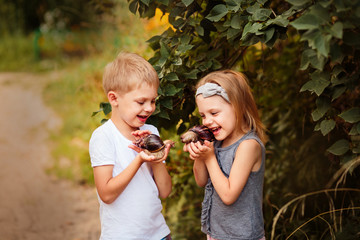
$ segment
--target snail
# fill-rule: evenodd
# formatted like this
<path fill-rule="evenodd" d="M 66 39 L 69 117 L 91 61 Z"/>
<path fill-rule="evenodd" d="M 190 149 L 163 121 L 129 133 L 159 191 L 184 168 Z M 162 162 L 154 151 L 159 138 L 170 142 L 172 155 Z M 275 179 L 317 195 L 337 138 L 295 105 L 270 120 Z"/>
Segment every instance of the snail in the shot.
<path fill-rule="evenodd" d="M 214 141 L 215 139 L 215 138 L 211 130 L 207 127 L 203 125 L 198 125 L 193 127 L 183 134 L 181 136 L 181 140 L 182 142 L 187 144 L 187 143 L 200 141 L 202 143 L 206 140 L 210 141 Z"/>
<path fill-rule="evenodd" d="M 134 142 L 134 145 L 142 149 L 143 149 L 146 154 L 155 156 L 156 159 L 161 159 L 165 154 L 165 148 L 166 144 L 171 144 L 172 147 L 175 144 L 170 140 L 166 140 L 163 142 L 160 137 L 154 134 L 150 134 L 148 135 L 143 137 L 139 139 Z"/>

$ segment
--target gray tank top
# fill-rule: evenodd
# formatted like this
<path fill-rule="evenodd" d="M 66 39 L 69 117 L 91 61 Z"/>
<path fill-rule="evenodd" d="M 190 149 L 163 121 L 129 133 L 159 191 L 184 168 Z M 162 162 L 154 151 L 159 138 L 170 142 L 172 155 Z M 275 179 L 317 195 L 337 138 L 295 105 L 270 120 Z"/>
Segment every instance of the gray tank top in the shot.
<path fill-rule="evenodd" d="M 240 240 L 260 240 L 264 235 L 264 224 L 262 208 L 263 192 L 263 185 L 265 166 L 265 147 L 254 131 L 250 131 L 236 142 L 228 147 L 221 148 L 221 142 L 215 141 L 215 152 L 219 165 L 225 176 L 229 176 L 237 148 L 242 141 L 250 139 L 255 139 L 261 145 L 262 153 L 262 161 L 260 169 L 255 172 L 251 172 L 246 184 L 238 199 L 231 205 L 225 205 L 213 187 L 210 177 L 205 187 L 204 199 L 202 205 L 202 209 L 201 222 L 202 226 L 201 230 L 212 237 L 221 240 L 237 239 Z"/>

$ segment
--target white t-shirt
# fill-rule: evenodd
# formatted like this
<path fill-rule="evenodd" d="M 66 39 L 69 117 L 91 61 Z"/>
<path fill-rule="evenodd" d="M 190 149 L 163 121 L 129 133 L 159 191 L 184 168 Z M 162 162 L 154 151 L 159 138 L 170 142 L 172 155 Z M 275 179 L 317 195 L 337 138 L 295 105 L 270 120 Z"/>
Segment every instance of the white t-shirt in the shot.
<path fill-rule="evenodd" d="M 100 240 L 114 239 L 118 240 L 122 239 L 127 240 L 159 240 L 168 235 L 170 231 L 161 212 L 163 207 L 159 198 L 159 193 L 153 177 L 152 169 L 148 163 L 143 163 L 133 178 L 125 189 L 112 204 L 105 204 L 98 196 L 100 207 L 101 235 Z M 138 153 L 128 147 L 132 142 L 123 136 L 118 130 L 112 121 L 109 120 L 94 131 L 90 140 L 89 149 L 92 167 L 106 165 L 113 165 L 113 178 L 120 173 L 131 163 Z M 153 133 L 159 135 L 158 129 L 151 125 L 146 124 L 139 129 L 142 130 L 149 130 Z"/>

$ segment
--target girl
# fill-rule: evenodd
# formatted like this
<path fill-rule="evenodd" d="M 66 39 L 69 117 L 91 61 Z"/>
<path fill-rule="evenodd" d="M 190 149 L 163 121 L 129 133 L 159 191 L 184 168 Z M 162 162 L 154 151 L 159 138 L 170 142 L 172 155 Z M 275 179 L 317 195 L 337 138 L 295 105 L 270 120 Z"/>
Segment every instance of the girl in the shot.
<path fill-rule="evenodd" d="M 263 183 L 265 166 L 265 150 L 264 146 L 265 138 L 264 127 L 260 120 L 256 105 L 246 78 L 243 74 L 230 70 L 224 70 L 210 73 L 198 82 L 196 96 L 196 102 L 203 124 L 212 131 L 216 139 L 214 143 L 207 141 L 203 144 L 199 142 L 186 144 L 184 150 L 190 153 L 190 158 L 194 161 L 193 172 L 198 185 L 205 188 L 201 219 L 202 231 L 207 235 L 207 240 L 230 239 L 254 240 L 265 239 L 262 206 Z"/>

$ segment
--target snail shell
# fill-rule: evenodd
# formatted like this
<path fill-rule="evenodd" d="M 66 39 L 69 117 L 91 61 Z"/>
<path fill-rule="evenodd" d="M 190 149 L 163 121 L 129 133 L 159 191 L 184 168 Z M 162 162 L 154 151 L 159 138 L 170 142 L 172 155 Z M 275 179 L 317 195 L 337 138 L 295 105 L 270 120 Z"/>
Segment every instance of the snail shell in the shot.
<path fill-rule="evenodd" d="M 154 134 L 150 134 L 146 136 L 139 139 L 135 141 L 134 145 L 135 145 L 140 148 L 144 149 L 144 151 L 146 154 L 155 156 L 156 159 L 158 159 L 162 158 L 165 154 L 165 145 L 163 141 L 162 141 L 160 137 Z"/>
<path fill-rule="evenodd" d="M 187 144 L 187 143 L 200 141 L 202 143 L 206 140 L 210 141 L 214 141 L 215 139 L 215 138 L 213 134 L 209 128 L 203 125 L 198 125 L 193 127 L 183 134 L 181 136 L 181 140 L 182 142 Z"/>

